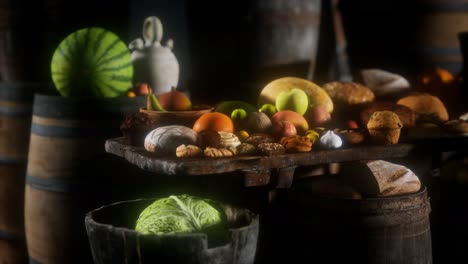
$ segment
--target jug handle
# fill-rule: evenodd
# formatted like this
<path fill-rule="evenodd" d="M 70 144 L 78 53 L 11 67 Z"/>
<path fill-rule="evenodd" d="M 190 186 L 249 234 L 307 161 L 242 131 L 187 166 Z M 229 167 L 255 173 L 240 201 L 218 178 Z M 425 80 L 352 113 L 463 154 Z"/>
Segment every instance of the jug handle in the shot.
<path fill-rule="evenodd" d="M 163 32 L 163 27 L 161 22 L 159 18 L 155 16 L 151 16 L 146 18 L 143 24 L 143 37 L 145 42 L 145 46 L 151 46 L 155 44 L 158 45 L 160 42 L 162 38 Z"/>

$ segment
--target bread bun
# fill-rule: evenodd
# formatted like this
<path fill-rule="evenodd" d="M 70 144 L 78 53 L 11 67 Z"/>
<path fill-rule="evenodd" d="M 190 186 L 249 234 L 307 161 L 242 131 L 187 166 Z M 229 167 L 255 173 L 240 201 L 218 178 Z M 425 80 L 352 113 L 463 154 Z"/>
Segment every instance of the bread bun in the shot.
<path fill-rule="evenodd" d="M 415 115 L 413 111 L 409 107 L 390 102 L 374 102 L 369 104 L 361 111 L 360 116 L 361 123 L 364 125 L 368 124 L 370 118 L 374 112 L 381 111 L 389 111 L 393 112 L 398 115 L 402 123 L 404 128 L 409 128 L 415 126 Z"/>
<path fill-rule="evenodd" d="M 439 123 L 448 121 L 449 117 L 448 113 L 446 108 L 442 102 L 438 97 L 425 93 L 421 93 L 419 94 L 411 95 L 404 97 L 397 101 L 397 104 L 403 105 L 408 107 L 416 113 L 416 122 L 432 122 Z"/>

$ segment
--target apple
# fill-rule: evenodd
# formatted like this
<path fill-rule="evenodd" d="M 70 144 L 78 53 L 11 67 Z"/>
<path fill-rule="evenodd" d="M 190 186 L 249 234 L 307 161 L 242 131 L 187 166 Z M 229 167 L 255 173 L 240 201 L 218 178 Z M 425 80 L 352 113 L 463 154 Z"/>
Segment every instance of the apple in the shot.
<path fill-rule="evenodd" d="M 331 115 L 330 114 L 326 109 L 325 107 L 321 106 L 314 106 L 310 108 L 309 109 L 305 115 L 305 117 L 309 124 L 313 127 L 318 127 L 323 126 L 328 123 L 331 119 Z"/>
<path fill-rule="evenodd" d="M 279 140 L 280 139 L 283 137 L 286 137 L 293 136 L 297 135 L 297 130 L 293 123 L 289 121 L 278 121 L 273 124 L 272 133 L 275 138 Z"/>
<path fill-rule="evenodd" d="M 142 96 L 150 94 L 152 90 L 148 83 L 141 83 L 136 85 L 135 85 L 133 90 L 136 95 L 138 96 Z"/>
<path fill-rule="evenodd" d="M 349 129 L 357 129 L 358 127 L 358 125 L 356 121 L 354 120 L 347 120 L 346 123 L 346 127 Z"/>
<path fill-rule="evenodd" d="M 244 109 L 240 108 L 236 108 L 238 109 L 234 109 L 231 114 L 231 119 L 234 121 L 241 121 L 247 118 L 247 113 Z"/>
<path fill-rule="evenodd" d="M 276 113 L 271 117 L 271 120 L 274 125 L 275 122 L 282 121 L 288 121 L 292 123 L 296 128 L 298 133 L 301 134 L 308 130 L 309 129 L 309 125 L 307 121 L 303 116 L 298 113 L 294 111 L 288 110 L 284 110 Z"/>
<path fill-rule="evenodd" d="M 232 121 L 234 122 L 234 127 L 235 125 L 236 130 L 244 129 L 245 127 L 246 126 L 248 113 L 242 108 L 238 108 L 233 110 L 230 116 Z"/>
<path fill-rule="evenodd" d="M 277 111 L 289 110 L 294 111 L 300 114 L 300 115 L 304 115 L 308 109 L 309 103 L 308 97 L 306 93 L 302 90 L 298 88 L 293 88 L 292 90 L 284 91 L 279 93 L 276 99 L 275 104 Z"/>

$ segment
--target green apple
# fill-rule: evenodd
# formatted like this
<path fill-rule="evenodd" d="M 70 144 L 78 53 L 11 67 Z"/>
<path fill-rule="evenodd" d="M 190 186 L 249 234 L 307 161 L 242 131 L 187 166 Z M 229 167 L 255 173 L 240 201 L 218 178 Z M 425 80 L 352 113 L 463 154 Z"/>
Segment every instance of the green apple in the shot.
<path fill-rule="evenodd" d="M 304 115 L 308 109 L 309 103 L 307 94 L 301 89 L 297 88 L 292 89 L 287 91 L 280 92 L 276 98 L 275 104 L 277 111 L 290 110 L 299 113 L 300 115 Z"/>
<path fill-rule="evenodd" d="M 231 114 L 231 119 L 234 121 L 241 121 L 247 118 L 248 112 L 241 108 L 236 108 L 238 109 L 234 109 Z"/>

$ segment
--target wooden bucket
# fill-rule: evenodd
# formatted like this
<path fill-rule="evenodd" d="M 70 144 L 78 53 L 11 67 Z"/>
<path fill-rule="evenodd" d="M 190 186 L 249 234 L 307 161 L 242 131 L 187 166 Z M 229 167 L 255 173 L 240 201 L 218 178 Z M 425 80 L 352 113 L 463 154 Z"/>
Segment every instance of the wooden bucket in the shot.
<path fill-rule="evenodd" d="M 319 197 L 312 196 L 307 190 L 294 192 L 290 211 L 291 219 L 290 241 L 294 241 L 290 254 L 298 258 L 298 261 L 313 260 L 319 263 L 367 263 L 378 264 L 382 263 L 391 264 L 427 264 L 432 263 L 432 256 L 431 233 L 429 216 L 430 210 L 429 199 L 425 188 L 417 193 L 393 197 L 379 198 L 366 198 L 359 200 Z"/>
<path fill-rule="evenodd" d="M 0 83 L 0 263 L 22 263 L 26 258 L 26 253 L 24 233 L 23 209 L 24 193 L 24 181 L 28 148 L 30 129 L 33 95 L 40 85 L 24 83 Z"/>
<path fill-rule="evenodd" d="M 141 235 L 134 230 L 135 224 L 141 211 L 152 203 L 154 199 L 137 200 L 115 203 L 92 211 L 86 215 L 85 221 L 88 235 L 94 258 L 94 263 L 98 264 L 131 263 L 139 264 L 152 263 L 195 264 L 207 263 L 230 264 L 254 264 L 259 227 L 258 216 L 251 214 L 247 209 L 231 208 L 235 213 L 237 219 L 227 219 L 231 223 L 229 231 L 231 238 L 227 244 L 209 248 L 206 234 L 187 234 L 159 236 L 155 235 Z"/>
<path fill-rule="evenodd" d="M 107 99 L 85 98 L 67 98 L 58 96 L 36 95 L 34 101 L 26 181 L 25 206 L 25 228 L 28 251 L 31 262 L 40 263 L 88 263 L 92 261 L 83 221 L 86 212 L 110 201 L 119 200 L 132 190 L 131 181 L 136 174 L 135 169 L 124 161 L 106 153 L 104 149 L 105 139 L 120 136 L 119 126 L 126 115 L 136 112 L 145 103 L 145 98 L 115 98 Z"/>

